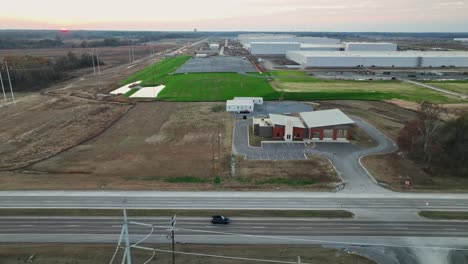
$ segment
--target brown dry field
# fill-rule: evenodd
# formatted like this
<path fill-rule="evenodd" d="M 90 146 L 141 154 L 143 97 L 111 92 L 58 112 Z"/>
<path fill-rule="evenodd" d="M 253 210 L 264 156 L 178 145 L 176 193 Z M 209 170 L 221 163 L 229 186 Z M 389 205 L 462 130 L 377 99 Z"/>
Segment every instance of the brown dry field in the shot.
<path fill-rule="evenodd" d="M 320 156 L 314 155 L 310 155 L 306 161 L 258 161 L 246 160 L 240 157 L 237 160 L 237 181 L 242 182 L 238 189 L 246 189 L 265 188 L 277 190 L 296 190 L 300 189 L 304 190 L 325 191 L 333 190 L 340 181 L 339 177 L 328 160 Z M 299 186 L 270 183 L 261 183 L 270 180 L 299 181 L 310 181 L 316 183 L 312 185 L 297 185 Z"/>
<path fill-rule="evenodd" d="M 369 156 L 362 159 L 363 163 L 377 181 L 381 183 L 385 186 L 395 191 L 434 192 L 444 192 L 448 191 L 453 192 L 468 192 L 468 178 L 454 177 L 439 175 L 432 176 L 425 172 L 420 165 L 416 164 L 409 159 L 401 152 L 391 154 L 374 156 Z M 408 187 L 404 184 L 407 179 L 411 182 L 411 186 Z"/>
<path fill-rule="evenodd" d="M 296 262 L 297 256 L 301 256 L 301 261 L 307 263 L 371 264 L 376 263 L 364 257 L 350 253 L 318 246 L 286 245 L 218 245 L 186 244 L 176 244 L 176 250 L 180 251 L 249 258 L 255 258 Z M 30 262 L 27 259 L 33 259 L 33 263 L 41 264 L 60 263 L 80 263 L 95 264 L 108 263 L 112 257 L 116 246 L 112 244 L 15 244 L 0 244 L 0 262 L 3 264 L 17 264 Z M 176 255 L 176 263 L 231 264 L 241 264 L 254 263 L 251 261 L 234 260 L 205 257 L 182 255 Z M 142 263 L 148 260 L 151 256 L 153 252 L 132 249 L 132 260 L 136 263 Z M 157 253 L 155 259 L 148 263 L 172 264 L 172 253 Z M 151 247 L 166 250 L 171 250 L 170 244 L 144 244 L 141 246 Z M 117 260 L 122 260 L 122 249 L 117 256 Z"/>
<path fill-rule="evenodd" d="M 150 102 L 139 103 L 117 122 L 98 137 L 75 147 L 54 157 L 28 167 L 29 174 L 21 177 L 27 187 L 37 189 L 74 189 L 178 189 L 180 184 L 168 183 L 164 180 L 171 177 L 190 176 L 212 179 L 212 172 L 213 146 L 215 151 L 215 173 L 225 179 L 228 175 L 228 159 L 231 148 L 232 126 L 233 122 L 228 114 L 224 112 L 212 112 L 211 108 L 220 103 L 191 103 Z M 14 189 L 19 188 L 23 185 L 16 180 L 14 186 L 3 177 L 1 187 Z M 47 172 L 48 177 L 54 177 L 53 181 L 35 184 L 36 179 L 46 176 L 43 172 Z M 194 184 L 187 188 L 198 189 L 209 188 L 210 184 Z M 221 135 L 219 146 L 217 141 L 218 128 Z"/>
<path fill-rule="evenodd" d="M 0 179 L 0 188 L 4 190 L 23 189 L 98 189 L 121 190 L 207 190 L 298 189 L 330 190 L 338 180 L 336 174 L 327 160 L 319 157 L 314 157 L 307 161 L 277 162 L 264 162 L 239 160 L 237 164 L 237 177 L 231 177 L 229 171 L 233 125 L 233 118 L 226 112 L 213 112 L 212 108 L 223 103 L 194 103 L 148 102 L 139 103 L 117 122 L 97 137 L 60 154 L 17 171 L 7 172 Z M 267 179 L 307 180 L 318 183 L 313 185 L 293 186 L 286 184 L 256 184 Z M 190 176 L 205 181 L 201 183 L 175 183 L 167 182 L 169 178 Z M 215 175 L 221 177 L 221 184 L 213 184 L 213 149 L 215 156 Z M 221 136 L 218 146 L 218 131 Z"/>

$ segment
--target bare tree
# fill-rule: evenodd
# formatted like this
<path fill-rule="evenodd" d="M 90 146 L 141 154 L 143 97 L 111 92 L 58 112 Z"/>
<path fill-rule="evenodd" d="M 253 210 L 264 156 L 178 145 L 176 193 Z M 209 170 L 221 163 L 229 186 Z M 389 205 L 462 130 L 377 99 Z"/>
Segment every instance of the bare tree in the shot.
<path fill-rule="evenodd" d="M 427 168 L 430 168 L 433 151 L 435 148 L 434 142 L 434 138 L 435 134 L 441 123 L 440 118 L 442 114 L 446 112 L 446 109 L 437 104 L 426 102 L 425 101 L 420 103 L 418 108 L 419 112 L 418 116 L 419 122 L 418 129 L 421 135 L 423 145 L 424 161 Z"/>

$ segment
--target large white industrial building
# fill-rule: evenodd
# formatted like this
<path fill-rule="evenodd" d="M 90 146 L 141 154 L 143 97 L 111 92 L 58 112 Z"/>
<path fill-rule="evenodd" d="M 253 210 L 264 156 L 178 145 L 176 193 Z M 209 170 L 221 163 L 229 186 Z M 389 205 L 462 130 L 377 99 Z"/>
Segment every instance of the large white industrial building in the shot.
<path fill-rule="evenodd" d="M 393 43 L 363 42 L 342 42 L 338 39 L 314 37 L 297 37 L 293 35 L 255 34 L 242 34 L 238 38 L 242 45 L 254 55 L 282 55 L 289 59 L 298 63 L 304 67 L 405 67 L 409 68 L 424 67 L 468 67 L 468 52 L 454 52 L 431 51 L 427 52 L 419 51 L 398 51 L 398 45 Z"/>
<path fill-rule="evenodd" d="M 241 44 L 245 45 L 249 45 L 253 42 L 295 42 L 309 44 L 338 44 L 342 41 L 340 39 L 336 39 L 324 37 L 298 37 L 294 35 L 290 35 L 284 34 L 280 35 L 276 34 L 242 34 L 237 37 Z"/>
<path fill-rule="evenodd" d="M 254 42 L 250 43 L 250 53 L 254 55 L 285 55 L 287 51 L 296 51 L 301 50 L 301 44 L 297 42 Z"/>
<path fill-rule="evenodd" d="M 398 47 L 398 45 L 393 43 L 379 43 L 359 42 L 346 42 L 345 45 L 345 51 L 397 51 Z"/>
<path fill-rule="evenodd" d="M 342 51 L 321 52 L 307 51 L 288 51 L 285 57 L 300 64 L 305 67 L 406 67 L 410 68 L 415 67 L 468 67 L 468 52 L 432 52 L 412 51 L 370 52 L 356 51 L 352 52 Z"/>

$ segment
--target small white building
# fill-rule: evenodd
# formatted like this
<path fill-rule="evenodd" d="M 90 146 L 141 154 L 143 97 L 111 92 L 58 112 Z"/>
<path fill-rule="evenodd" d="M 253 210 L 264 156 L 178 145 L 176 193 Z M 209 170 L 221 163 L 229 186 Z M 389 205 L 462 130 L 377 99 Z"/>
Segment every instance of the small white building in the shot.
<path fill-rule="evenodd" d="M 259 105 L 263 105 L 263 97 L 236 97 L 232 100 L 251 100 L 254 104 Z"/>
<path fill-rule="evenodd" d="M 227 100 L 226 105 L 226 111 L 229 112 L 235 112 L 240 113 L 245 111 L 252 112 L 254 111 L 254 102 L 251 100 Z"/>
<path fill-rule="evenodd" d="M 215 50 L 215 51 L 219 50 L 220 46 L 220 45 L 216 43 L 213 43 L 209 45 L 209 47 L 211 50 Z"/>

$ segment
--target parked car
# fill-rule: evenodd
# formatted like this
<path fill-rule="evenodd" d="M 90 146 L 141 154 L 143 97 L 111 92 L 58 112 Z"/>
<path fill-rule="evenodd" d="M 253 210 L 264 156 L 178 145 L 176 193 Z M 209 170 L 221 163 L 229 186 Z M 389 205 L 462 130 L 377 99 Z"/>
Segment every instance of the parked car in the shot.
<path fill-rule="evenodd" d="M 214 224 L 228 224 L 230 223 L 230 219 L 224 216 L 220 215 L 214 215 L 216 216 L 212 216 L 212 218 L 211 223 Z"/>

